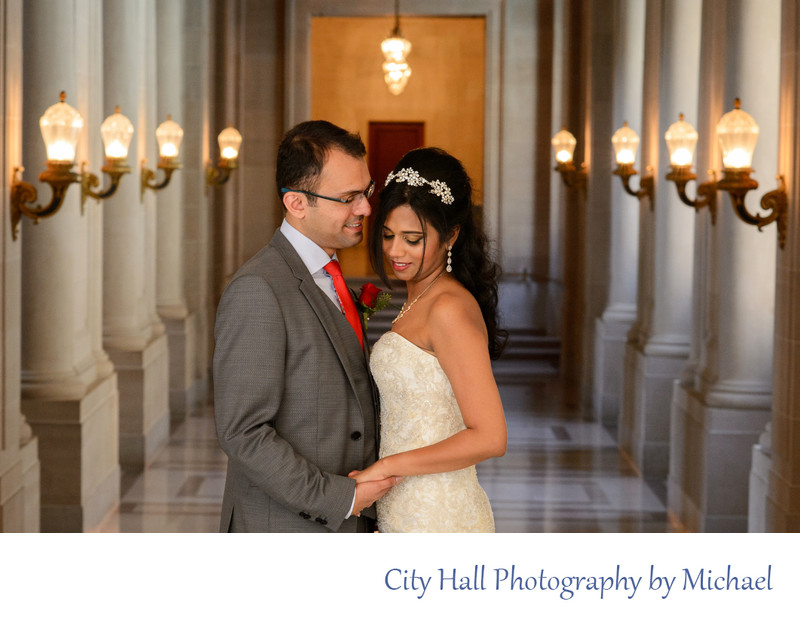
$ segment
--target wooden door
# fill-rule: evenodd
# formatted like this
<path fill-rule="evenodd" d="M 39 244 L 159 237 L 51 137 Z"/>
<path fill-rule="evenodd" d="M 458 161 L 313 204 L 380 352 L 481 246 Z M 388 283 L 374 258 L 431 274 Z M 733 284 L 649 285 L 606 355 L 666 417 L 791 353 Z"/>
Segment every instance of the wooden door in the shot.
<path fill-rule="evenodd" d="M 371 176 L 376 183 L 376 190 L 372 200 L 374 210 L 377 204 L 378 194 L 384 187 L 386 177 L 403 155 L 412 149 L 424 146 L 424 122 L 374 122 L 370 121 L 369 125 L 368 152 L 368 165 Z M 367 227 L 372 228 L 371 216 Z"/>
<path fill-rule="evenodd" d="M 376 191 L 370 201 L 374 211 L 377 206 L 378 194 L 384 187 L 385 179 L 398 161 L 407 151 L 424 145 L 424 122 L 370 122 L 367 142 L 368 166 L 372 178 L 376 184 Z M 369 259 L 368 249 L 370 239 L 369 235 L 373 224 L 373 214 L 368 218 L 364 238 L 358 246 L 340 250 L 338 255 L 345 276 L 358 277 L 365 277 L 373 274 Z"/>

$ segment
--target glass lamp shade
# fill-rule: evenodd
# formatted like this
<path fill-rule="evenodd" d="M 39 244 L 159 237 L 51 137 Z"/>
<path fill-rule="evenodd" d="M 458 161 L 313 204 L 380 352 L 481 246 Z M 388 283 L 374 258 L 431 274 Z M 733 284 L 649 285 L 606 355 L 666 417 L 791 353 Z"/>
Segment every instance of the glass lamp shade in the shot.
<path fill-rule="evenodd" d="M 411 75 L 411 69 L 406 60 L 406 56 L 411 52 L 411 43 L 397 34 L 383 40 L 381 44 L 381 50 L 385 57 L 385 61 L 382 66 L 384 74 L 385 81 L 391 93 L 397 95 L 403 92 Z"/>
<path fill-rule="evenodd" d="M 612 143 L 616 157 L 616 161 L 618 165 L 631 165 L 635 162 L 636 154 L 640 140 L 635 131 L 629 127 L 627 121 L 616 131 L 612 137 Z"/>
<path fill-rule="evenodd" d="M 40 128 L 46 147 L 48 161 L 75 162 L 76 148 L 83 125 L 83 120 L 78 111 L 65 103 L 65 92 L 60 93 L 60 102 L 48 108 L 40 119 Z"/>
<path fill-rule="evenodd" d="M 698 134 L 694 127 L 689 123 L 684 120 L 683 114 L 679 114 L 679 120 L 671 125 L 666 132 L 665 137 L 670 157 L 670 164 L 674 167 L 688 167 L 692 165 L 694 153 L 697 144 Z"/>
<path fill-rule="evenodd" d="M 230 160 L 234 160 L 238 158 L 239 150 L 242 140 L 242 136 L 236 129 L 231 126 L 229 126 L 222 131 L 218 136 L 218 142 L 220 150 L 220 154 L 223 159 Z"/>
<path fill-rule="evenodd" d="M 740 102 L 737 97 L 734 105 L 734 109 L 722 116 L 716 128 L 724 167 L 734 169 L 751 168 L 753 155 L 759 132 L 759 128 L 752 116 L 740 109 Z"/>
<path fill-rule="evenodd" d="M 156 135 L 159 148 L 159 154 L 161 158 L 172 159 L 177 159 L 183 135 L 183 130 L 177 123 L 172 120 L 169 114 L 167 120 L 160 124 L 156 130 Z"/>
<path fill-rule="evenodd" d="M 556 161 L 560 164 L 565 164 L 573 161 L 574 152 L 577 142 L 575 137 L 563 127 L 560 131 L 554 135 L 551 141 L 555 156 Z"/>
<path fill-rule="evenodd" d="M 386 61 L 404 62 L 407 56 L 410 52 L 412 48 L 411 43 L 405 38 L 398 36 L 392 36 L 383 40 L 381 44 L 381 50 L 385 57 Z"/>
<path fill-rule="evenodd" d="M 105 150 L 107 159 L 127 160 L 130 143 L 134 131 L 134 127 L 128 118 L 120 113 L 120 107 L 115 107 L 115 113 L 106 118 L 100 128 Z"/>

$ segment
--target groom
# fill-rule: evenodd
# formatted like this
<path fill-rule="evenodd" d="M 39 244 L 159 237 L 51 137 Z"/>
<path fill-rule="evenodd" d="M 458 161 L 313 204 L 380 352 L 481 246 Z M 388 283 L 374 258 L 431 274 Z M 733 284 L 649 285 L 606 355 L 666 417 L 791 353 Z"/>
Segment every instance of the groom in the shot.
<path fill-rule="evenodd" d="M 374 528 L 374 502 L 396 483 L 394 478 L 358 485 L 346 475 L 376 461 L 377 423 L 376 399 L 367 364 L 367 351 L 353 301 L 336 263 L 336 251 L 360 243 L 370 209 L 368 198 L 374 189 L 364 157 L 367 152 L 360 137 L 325 121 L 307 121 L 287 132 L 278 149 L 276 181 L 284 205 L 285 219 L 271 241 L 235 274 L 221 297 L 216 319 L 213 369 L 216 425 L 219 441 L 229 460 L 222 509 L 221 532 L 372 532 Z"/>

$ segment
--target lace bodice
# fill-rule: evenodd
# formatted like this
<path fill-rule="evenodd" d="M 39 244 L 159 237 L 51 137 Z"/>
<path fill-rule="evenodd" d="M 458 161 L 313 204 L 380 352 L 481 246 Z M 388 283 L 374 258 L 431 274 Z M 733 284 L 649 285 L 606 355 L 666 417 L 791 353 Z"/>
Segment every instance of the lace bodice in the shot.
<path fill-rule="evenodd" d="M 381 457 L 426 446 L 441 441 L 464 429 L 463 420 L 449 381 L 436 357 L 424 351 L 397 333 L 389 332 L 381 337 L 371 351 L 370 367 L 380 392 L 381 404 Z M 378 502 L 378 527 L 381 532 L 493 532 L 494 523 L 490 505 L 479 483 L 473 466 L 458 471 L 407 477 Z"/>

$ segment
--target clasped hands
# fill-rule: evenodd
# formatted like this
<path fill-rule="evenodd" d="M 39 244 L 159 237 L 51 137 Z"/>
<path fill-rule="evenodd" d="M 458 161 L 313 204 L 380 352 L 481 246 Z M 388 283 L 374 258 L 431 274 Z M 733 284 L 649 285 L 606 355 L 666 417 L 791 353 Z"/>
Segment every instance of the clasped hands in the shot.
<path fill-rule="evenodd" d="M 356 470 L 347 475 L 356 481 L 356 495 L 352 515 L 360 516 L 362 510 L 370 506 L 384 495 L 391 488 L 401 481 L 402 477 L 390 475 L 383 471 L 382 463 L 380 460 L 362 471 Z"/>

